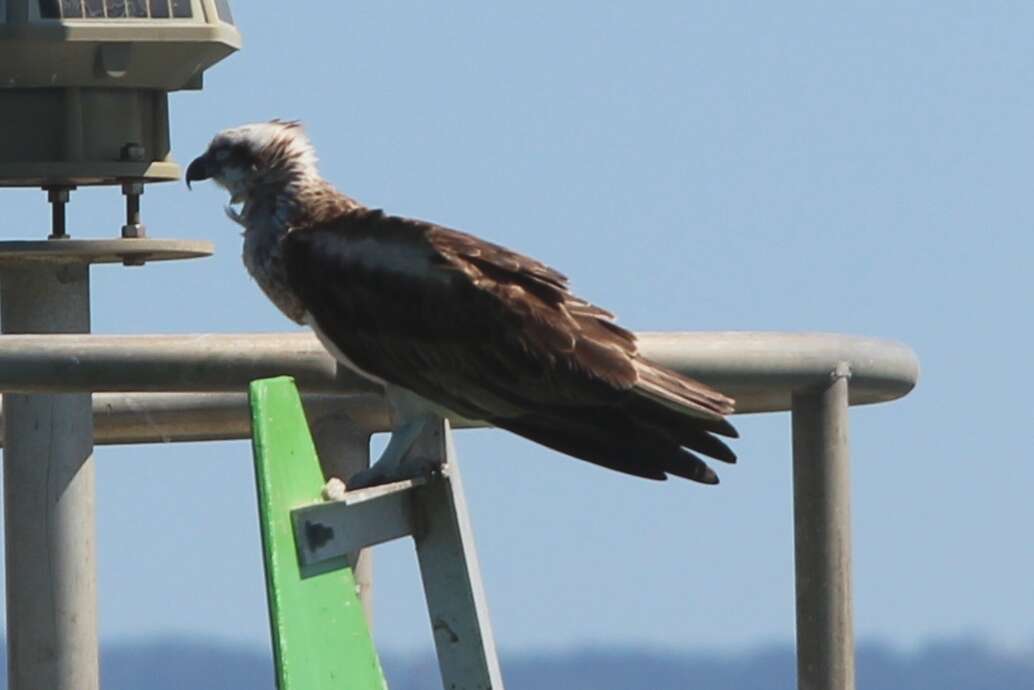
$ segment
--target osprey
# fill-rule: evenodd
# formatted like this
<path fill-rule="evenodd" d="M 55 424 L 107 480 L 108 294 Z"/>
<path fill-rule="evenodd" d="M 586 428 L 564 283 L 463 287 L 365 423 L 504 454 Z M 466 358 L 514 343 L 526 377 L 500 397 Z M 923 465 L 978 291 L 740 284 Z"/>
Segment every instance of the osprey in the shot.
<path fill-rule="evenodd" d="M 451 411 L 470 419 L 482 420 L 565 454 L 631 475 L 661 480 L 671 474 L 708 484 L 718 483 L 718 477 L 696 453 L 733 463 L 736 455 L 716 436 L 737 437 L 735 429 L 723 418 L 733 412 L 733 400 L 707 386 L 642 357 L 633 334 L 617 325 L 610 313 L 570 293 L 566 277 L 541 262 L 463 232 L 369 208 L 338 191 L 319 175 L 314 149 L 298 123 L 275 120 L 221 131 L 187 169 L 186 182 L 212 179 L 231 193 L 227 214 L 244 228 L 243 263 L 266 295 L 292 321 L 309 325 L 340 363 L 383 385 L 393 412 L 393 434 L 383 455 L 371 468 L 349 479 L 349 489 L 378 484 L 429 472 L 428 460 L 407 456 L 413 441 L 428 420 Z"/>

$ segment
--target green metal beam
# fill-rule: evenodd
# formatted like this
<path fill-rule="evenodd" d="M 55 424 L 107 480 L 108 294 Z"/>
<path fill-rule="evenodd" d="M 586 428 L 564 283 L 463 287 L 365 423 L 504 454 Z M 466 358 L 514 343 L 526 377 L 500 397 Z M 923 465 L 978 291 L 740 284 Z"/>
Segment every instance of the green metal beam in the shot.
<path fill-rule="evenodd" d="M 312 573 L 300 570 L 291 522 L 290 510 L 319 501 L 324 481 L 294 381 L 289 376 L 255 381 L 250 386 L 255 468 L 270 617 L 278 690 L 386 690 L 386 683 L 357 592 L 353 573 L 343 558 Z"/>

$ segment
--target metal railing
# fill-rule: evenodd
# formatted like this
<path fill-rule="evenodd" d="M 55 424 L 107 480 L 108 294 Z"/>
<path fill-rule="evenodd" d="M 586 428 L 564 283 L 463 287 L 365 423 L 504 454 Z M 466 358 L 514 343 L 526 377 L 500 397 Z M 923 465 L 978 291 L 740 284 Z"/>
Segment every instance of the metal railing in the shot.
<path fill-rule="evenodd" d="M 738 413 L 790 411 L 792 415 L 797 616 L 798 685 L 806 690 L 847 690 L 854 689 L 848 406 L 889 401 L 906 395 L 918 381 L 918 359 L 908 347 L 885 340 L 832 334 L 749 332 L 640 333 L 641 350 L 647 357 L 710 384 L 736 398 Z M 389 428 L 388 411 L 376 388 L 340 368 L 310 333 L 129 336 L 62 334 L 0 336 L 0 391 L 4 391 L 5 448 L 35 443 L 26 401 L 67 399 L 54 393 L 93 393 L 93 440 L 97 443 L 141 443 L 250 438 L 246 388 L 253 379 L 289 374 L 297 380 L 311 425 L 318 431 L 341 423 L 365 436 Z M 34 570 L 33 577 L 9 581 L 8 606 L 32 592 L 12 591 L 10 585 L 38 591 L 66 591 L 66 606 L 77 607 L 76 592 L 62 589 L 60 568 Z M 13 515 L 8 506 L 8 542 L 38 527 Z M 8 627 L 8 640 L 49 633 L 24 627 L 34 623 L 9 614 L 8 621 L 20 620 L 19 628 Z M 63 448 L 61 439 L 51 437 L 45 444 L 75 457 L 89 451 L 76 447 Z M 82 614 L 93 616 L 92 582 L 84 589 Z M 478 425 L 471 420 L 453 419 L 455 427 Z M 6 495 L 26 494 L 17 487 L 8 487 Z M 79 644 L 97 644 L 84 632 Z M 27 533 L 26 543 L 38 543 L 38 537 Z M 58 419 L 61 413 L 56 406 L 47 413 Z M 74 506 L 65 518 L 75 520 Z"/>

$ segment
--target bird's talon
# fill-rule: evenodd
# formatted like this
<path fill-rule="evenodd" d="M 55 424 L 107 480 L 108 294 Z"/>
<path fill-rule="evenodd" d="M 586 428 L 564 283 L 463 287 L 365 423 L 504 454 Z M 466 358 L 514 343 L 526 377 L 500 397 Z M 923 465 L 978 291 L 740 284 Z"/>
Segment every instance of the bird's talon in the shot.
<path fill-rule="evenodd" d="M 333 477 L 326 482 L 321 492 L 322 498 L 327 501 L 338 501 L 343 500 L 347 491 L 347 487 L 344 481 L 339 478 Z"/>
<path fill-rule="evenodd" d="M 380 467 L 377 464 L 350 477 L 348 484 L 350 490 L 354 490 L 417 478 L 429 478 L 440 471 L 444 464 L 442 460 L 434 458 L 408 458 L 403 462 L 396 465 L 390 470 Z"/>

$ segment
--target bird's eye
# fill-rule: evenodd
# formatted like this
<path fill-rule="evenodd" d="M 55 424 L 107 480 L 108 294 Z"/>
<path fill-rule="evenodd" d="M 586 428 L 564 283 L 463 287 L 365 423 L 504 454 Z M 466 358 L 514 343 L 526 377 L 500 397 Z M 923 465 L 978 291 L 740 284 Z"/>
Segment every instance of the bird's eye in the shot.
<path fill-rule="evenodd" d="M 231 154 L 229 148 L 223 147 L 217 149 L 212 153 L 215 160 L 219 162 L 225 162 L 230 158 Z"/>

